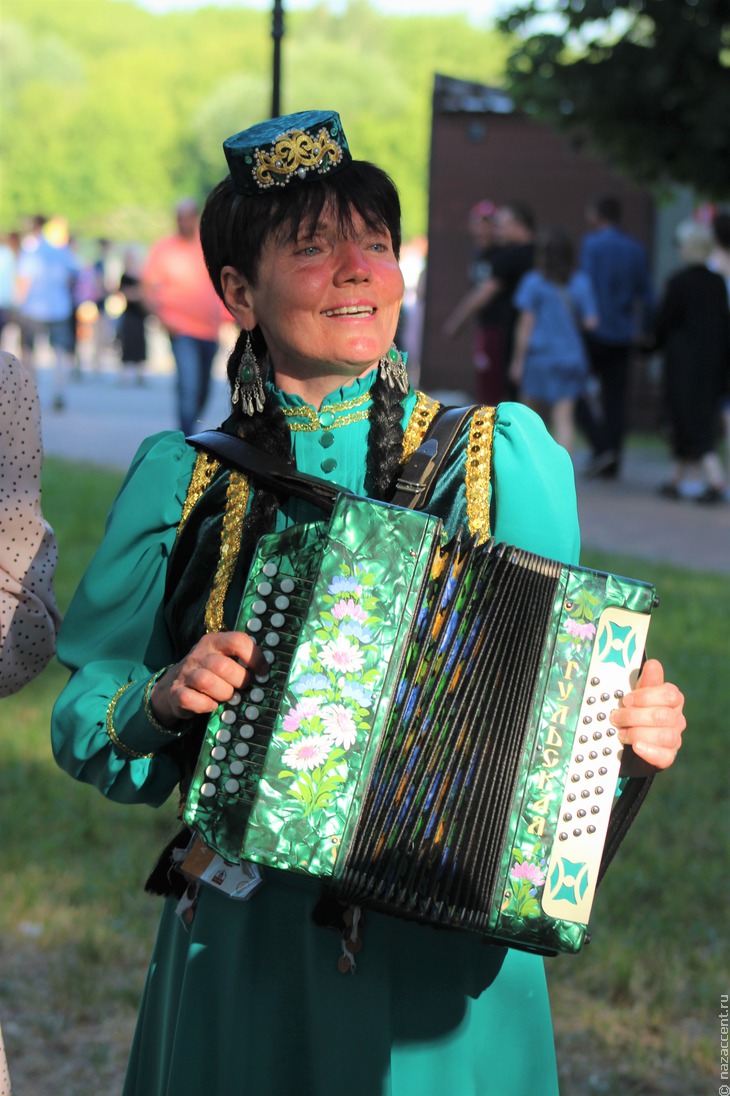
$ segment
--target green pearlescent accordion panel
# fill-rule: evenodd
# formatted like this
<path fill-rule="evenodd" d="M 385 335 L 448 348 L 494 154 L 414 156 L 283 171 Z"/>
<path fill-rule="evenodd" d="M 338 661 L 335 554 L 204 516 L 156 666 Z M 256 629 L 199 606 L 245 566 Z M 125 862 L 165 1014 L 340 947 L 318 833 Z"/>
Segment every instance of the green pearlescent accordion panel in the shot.
<path fill-rule="evenodd" d="M 656 590 L 648 584 L 582 568 L 563 568 L 556 596 L 536 695 L 542 699 L 535 707 L 502 857 L 498 896 L 487 931 L 495 939 L 549 952 L 576 952 L 584 943 L 610 812 L 619 777 L 622 751 L 609 719 L 610 710 L 618 705 L 621 693 L 634 684 L 641 665 Z M 551 897 L 563 916 L 548 915 Z M 569 856 L 563 856 L 562 844 L 570 842 Z"/>
<path fill-rule="evenodd" d="M 307 614 L 281 700 L 241 855 L 258 862 L 317 875 L 333 875 L 340 850 L 346 847 L 397 679 L 401 650 L 419 604 L 440 527 L 438 520 L 423 514 L 345 497 L 335 510 Z"/>
<path fill-rule="evenodd" d="M 220 705 L 210 717 L 200 755 L 184 808 L 184 821 L 196 830 L 205 844 L 232 864 L 239 860 L 256 788 L 256 780 L 247 780 L 239 772 L 250 758 L 266 750 L 266 736 L 259 733 L 250 734 L 244 729 L 252 726 L 243 707 L 238 723 L 226 723 L 232 706 Z M 279 583 L 299 583 L 300 574 L 316 573 L 327 542 L 325 522 L 290 527 L 280 534 L 261 539 L 251 571 L 254 580 L 247 583 L 238 616 L 238 629 L 246 630 L 246 623 L 263 621 L 254 609 L 262 598 L 262 582 L 272 586 L 267 574 L 275 565 Z M 270 681 L 265 684 L 267 704 L 275 709 L 286 680 L 286 668 L 281 657 L 270 669 Z M 298 614 L 305 615 L 308 598 L 305 593 L 298 608 Z M 265 642 L 266 636 L 252 630 L 251 634 L 259 643 Z M 225 769 L 222 763 L 224 757 L 233 759 Z"/>

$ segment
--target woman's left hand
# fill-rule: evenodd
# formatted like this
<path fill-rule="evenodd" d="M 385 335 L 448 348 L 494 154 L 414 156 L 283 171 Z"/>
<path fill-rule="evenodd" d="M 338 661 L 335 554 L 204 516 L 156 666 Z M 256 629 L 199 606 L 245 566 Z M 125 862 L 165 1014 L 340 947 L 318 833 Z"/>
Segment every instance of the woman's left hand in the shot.
<path fill-rule="evenodd" d="M 645 663 L 635 688 L 622 699 L 621 706 L 612 713 L 611 720 L 618 730 L 620 741 L 631 746 L 636 754 L 657 769 L 666 769 L 673 764 L 682 742 L 682 734 L 687 724 L 683 713 L 684 697 L 676 685 L 664 681 L 664 669 L 659 661 L 652 659 Z"/>

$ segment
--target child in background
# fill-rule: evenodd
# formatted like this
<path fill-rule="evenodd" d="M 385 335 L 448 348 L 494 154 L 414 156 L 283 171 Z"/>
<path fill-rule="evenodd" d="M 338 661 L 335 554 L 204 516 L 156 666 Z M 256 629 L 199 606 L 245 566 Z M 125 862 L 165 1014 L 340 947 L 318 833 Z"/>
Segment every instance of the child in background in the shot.
<path fill-rule="evenodd" d="M 574 439 L 574 409 L 576 401 L 585 389 L 590 370 L 581 331 L 595 328 L 598 322 L 597 306 L 590 280 L 586 274 L 574 269 L 574 249 L 569 237 L 561 230 L 546 230 L 537 237 L 535 269 L 526 274 L 519 283 L 514 299 L 519 315 L 509 376 L 519 390 L 520 399 L 542 416 L 559 444 L 571 452 Z"/>

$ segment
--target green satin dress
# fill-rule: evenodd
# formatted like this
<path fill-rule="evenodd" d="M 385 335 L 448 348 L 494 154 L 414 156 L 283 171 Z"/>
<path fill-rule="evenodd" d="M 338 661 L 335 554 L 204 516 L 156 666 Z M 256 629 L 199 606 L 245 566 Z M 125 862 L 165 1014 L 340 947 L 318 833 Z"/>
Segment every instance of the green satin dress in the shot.
<path fill-rule="evenodd" d="M 175 913 L 176 898 L 165 899 L 131 1055 L 124 1096 L 478 1096 L 555 1096 L 557 1084 L 553 1038 L 542 958 L 487 945 L 475 936 L 426 927 L 368 912 L 355 974 L 338 972 L 339 936 L 311 921 L 320 885 L 304 877 L 268 870 L 263 886 L 245 903 L 203 888 L 191 928 L 185 929 Z M 174 792 L 181 774 L 165 747 L 169 742 L 144 715 L 143 690 L 152 673 L 173 661 L 173 646 L 161 611 L 166 569 L 196 457 L 180 433 L 158 434 L 142 445 L 111 512 L 106 535 L 68 611 L 60 637 L 59 656 L 73 673 L 53 712 L 53 746 L 59 765 L 115 801 L 159 806 Z M 432 507 L 452 528 L 492 509 L 494 537 L 567 562 L 577 559 L 578 535 L 572 466 L 566 453 L 552 442 L 539 419 L 523 406 L 508 403 L 497 408 L 491 456 L 491 494 L 466 471 L 474 440 L 465 431 Z M 372 374 L 332 393 L 317 414 L 297 397 L 275 393 L 289 419 L 298 468 L 362 493 Z M 283 523 L 317 516 L 297 502 L 280 518 Z M 113 728 L 123 750 L 112 744 L 106 730 L 107 710 L 114 696 Z M 415 413 L 416 393 L 404 399 L 404 423 Z"/>

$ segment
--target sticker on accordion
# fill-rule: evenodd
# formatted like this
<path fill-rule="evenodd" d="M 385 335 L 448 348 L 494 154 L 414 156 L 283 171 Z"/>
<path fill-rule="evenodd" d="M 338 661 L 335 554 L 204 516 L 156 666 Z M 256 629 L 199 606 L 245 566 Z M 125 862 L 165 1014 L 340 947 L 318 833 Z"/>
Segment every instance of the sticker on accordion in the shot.
<path fill-rule="evenodd" d="M 180 871 L 190 881 L 198 881 L 235 899 L 246 900 L 256 891 L 263 882 L 263 876 L 257 865 L 243 861 L 233 865 L 206 846 L 197 835 L 184 852 L 184 858 L 180 864 Z"/>
<path fill-rule="evenodd" d="M 611 723 L 610 714 L 619 704 L 624 693 L 633 687 L 640 671 L 650 619 L 650 615 L 610 606 L 601 614 L 594 645 L 558 821 L 556 837 L 545 874 L 542 909 L 549 916 L 569 922 L 588 924 L 623 754 L 616 729 Z"/>

